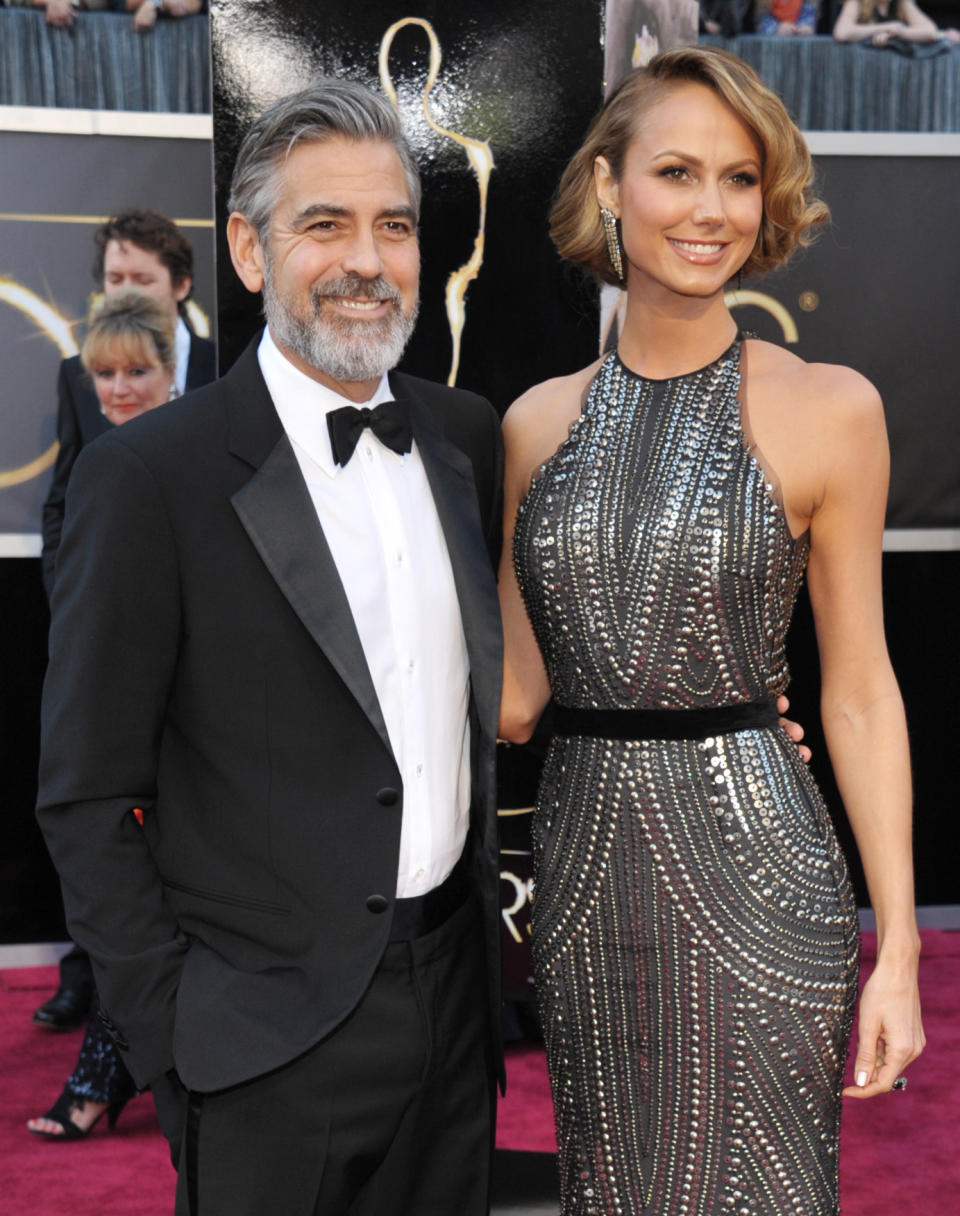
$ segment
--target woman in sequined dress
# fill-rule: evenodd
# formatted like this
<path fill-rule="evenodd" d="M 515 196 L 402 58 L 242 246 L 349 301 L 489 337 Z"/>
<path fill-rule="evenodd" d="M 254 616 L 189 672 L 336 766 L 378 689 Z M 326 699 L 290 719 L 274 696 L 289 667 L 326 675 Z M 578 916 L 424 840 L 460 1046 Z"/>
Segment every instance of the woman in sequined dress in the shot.
<path fill-rule="evenodd" d="M 902 704 L 887 656 L 881 617 L 880 558 L 888 463 L 881 404 L 873 387 L 849 368 L 807 364 L 783 349 L 739 335 L 724 298 L 729 279 L 780 265 L 828 213 L 812 195 L 809 153 L 780 102 L 742 62 L 718 49 L 690 48 L 661 55 L 614 90 L 564 175 L 550 219 L 560 254 L 628 294 L 618 349 L 582 372 L 538 385 L 518 400 L 505 416 L 507 546 L 500 576 L 507 647 L 501 733 L 523 741 L 552 695 L 556 721 L 535 812 L 534 962 L 554 1100 L 564 1215 L 827 1216 L 837 1211 L 837 1143 L 841 1094 L 866 1098 L 892 1089 L 923 1045 L 917 988 L 918 936 L 913 912 L 909 766 Z M 852 1086 L 842 1081 L 857 990 L 858 924 L 847 868 L 818 789 L 776 718 L 775 699 L 786 688 L 785 633 L 805 569 L 816 622 L 822 672 L 822 718 L 833 767 L 858 844 L 878 924 L 878 960 L 863 993 Z"/>

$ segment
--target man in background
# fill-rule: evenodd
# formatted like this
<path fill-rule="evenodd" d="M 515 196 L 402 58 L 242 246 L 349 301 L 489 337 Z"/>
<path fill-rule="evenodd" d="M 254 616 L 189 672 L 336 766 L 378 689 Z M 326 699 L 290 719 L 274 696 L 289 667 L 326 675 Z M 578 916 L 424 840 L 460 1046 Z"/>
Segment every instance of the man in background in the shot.
<path fill-rule="evenodd" d="M 178 395 L 211 382 L 216 376 L 215 344 L 192 333 L 184 319 L 184 307 L 193 287 L 193 251 L 189 241 L 171 219 L 148 209 L 128 209 L 105 222 L 93 233 L 96 250 L 93 273 L 97 288 L 106 294 L 134 287 L 162 303 L 175 327 L 176 359 L 175 384 Z M 42 575 L 48 598 L 52 595 L 56 559 L 64 518 L 66 489 L 78 454 L 85 444 L 111 428 L 78 355 L 62 361 L 58 381 L 57 436 L 59 447 L 53 478 L 42 512 Z M 75 946 L 61 959 L 59 988 L 34 1012 L 33 1021 L 50 1030 L 70 1030 L 84 1023 L 93 995 L 93 975 L 86 952 Z"/>

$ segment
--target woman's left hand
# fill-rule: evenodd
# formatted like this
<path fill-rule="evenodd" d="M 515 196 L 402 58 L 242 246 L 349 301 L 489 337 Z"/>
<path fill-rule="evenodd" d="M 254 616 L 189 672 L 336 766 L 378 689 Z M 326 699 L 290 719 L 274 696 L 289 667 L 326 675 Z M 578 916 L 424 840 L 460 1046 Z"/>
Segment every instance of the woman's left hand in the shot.
<path fill-rule="evenodd" d="M 866 1098 L 890 1091 L 909 1063 L 920 1055 L 926 1045 L 922 1024 L 915 964 L 898 967 L 886 966 L 881 959 L 863 988 L 859 1010 L 859 1037 L 854 1073 L 855 1083 L 843 1089 L 845 1097 Z"/>

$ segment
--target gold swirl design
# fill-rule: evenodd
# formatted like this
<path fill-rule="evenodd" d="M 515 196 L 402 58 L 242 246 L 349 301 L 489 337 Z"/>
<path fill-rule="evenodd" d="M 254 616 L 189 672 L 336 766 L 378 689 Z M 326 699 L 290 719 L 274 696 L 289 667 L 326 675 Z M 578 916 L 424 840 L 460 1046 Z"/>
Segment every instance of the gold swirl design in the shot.
<path fill-rule="evenodd" d="M 432 130 L 464 148 L 469 164 L 477 179 L 480 198 L 480 221 L 472 255 L 468 262 L 450 275 L 445 290 L 445 307 L 453 345 L 452 359 L 447 385 L 454 385 L 458 374 L 462 337 L 466 319 L 466 293 L 470 283 L 476 278 L 483 263 L 486 209 L 490 175 L 494 165 L 493 155 L 488 142 L 478 140 L 443 127 L 435 120 L 430 110 L 429 97 L 438 77 L 442 56 L 440 44 L 433 26 L 426 19 L 412 17 L 399 20 L 389 27 L 382 40 L 378 58 L 380 78 L 384 89 L 394 106 L 399 110 L 399 100 L 389 69 L 389 54 L 395 35 L 406 26 L 418 26 L 425 30 L 430 44 L 430 67 L 422 98 L 423 116 Z"/>
<path fill-rule="evenodd" d="M 799 340 L 798 329 L 791 315 L 784 305 L 769 295 L 753 290 L 734 290 L 726 293 L 724 299 L 727 307 L 732 310 L 741 305 L 754 305 L 769 313 L 780 324 L 784 339 L 787 343 L 796 344 Z"/>
<path fill-rule="evenodd" d="M 71 324 L 57 312 L 55 308 L 28 289 L 10 278 L 0 278 L 0 301 L 9 304 L 33 320 L 60 350 L 62 357 L 66 358 L 76 354 L 78 350 Z M 52 466 L 56 458 L 59 446 L 55 440 L 39 457 L 17 468 L 0 471 L 0 489 L 26 482 L 39 475 Z"/>

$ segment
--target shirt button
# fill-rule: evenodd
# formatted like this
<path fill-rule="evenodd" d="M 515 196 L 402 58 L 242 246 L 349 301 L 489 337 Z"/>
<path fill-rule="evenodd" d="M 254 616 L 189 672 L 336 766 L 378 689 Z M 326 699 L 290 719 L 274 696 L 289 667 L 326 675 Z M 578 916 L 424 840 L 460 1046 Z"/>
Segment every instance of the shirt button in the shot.
<path fill-rule="evenodd" d="M 421 763 L 416 765 L 416 773 L 417 777 L 422 776 L 423 770 L 423 764 Z"/>

